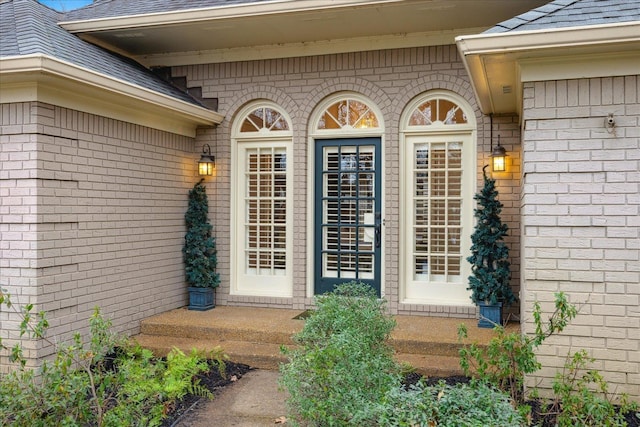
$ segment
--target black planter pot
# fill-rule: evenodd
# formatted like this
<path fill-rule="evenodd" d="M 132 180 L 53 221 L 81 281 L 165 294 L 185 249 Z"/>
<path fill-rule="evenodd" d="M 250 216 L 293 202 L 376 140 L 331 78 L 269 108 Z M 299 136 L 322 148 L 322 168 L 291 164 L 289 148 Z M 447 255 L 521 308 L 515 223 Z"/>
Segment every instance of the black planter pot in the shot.
<path fill-rule="evenodd" d="M 207 287 L 188 287 L 189 299 L 189 303 L 188 310 L 205 311 L 211 309 L 215 307 L 215 288 Z"/>
<path fill-rule="evenodd" d="M 502 325 L 502 317 L 501 315 L 502 303 L 500 302 L 496 304 L 488 304 L 480 302 L 478 305 L 480 309 L 480 314 L 478 322 L 478 327 L 483 328 L 493 328 L 498 325 Z"/>

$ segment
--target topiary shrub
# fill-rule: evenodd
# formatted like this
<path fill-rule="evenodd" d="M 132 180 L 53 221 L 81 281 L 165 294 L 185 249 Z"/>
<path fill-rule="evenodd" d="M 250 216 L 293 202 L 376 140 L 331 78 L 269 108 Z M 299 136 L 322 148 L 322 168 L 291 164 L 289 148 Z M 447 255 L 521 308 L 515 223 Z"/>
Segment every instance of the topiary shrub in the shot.
<path fill-rule="evenodd" d="M 507 306 L 517 300 L 509 285 L 510 274 L 509 251 L 503 240 L 508 231 L 508 226 L 501 221 L 500 214 L 503 206 L 498 199 L 498 192 L 495 187 L 495 180 L 488 178 L 486 172 L 486 165 L 483 169 L 484 185 L 481 191 L 474 196 L 479 206 L 475 209 L 475 217 L 477 221 L 474 232 L 471 237 L 472 241 L 471 251 L 472 255 L 467 258 L 471 265 L 472 274 L 469 278 L 469 288 L 472 292 L 472 302 L 477 303 L 495 304 L 501 302 Z"/>
<path fill-rule="evenodd" d="M 187 229 L 183 251 L 186 279 L 190 287 L 214 288 L 218 286 L 220 281 L 219 275 L 216 271 L 217 263 L 217 256 L 215 239 L 212 235 L 213 227 L 208 220 L 208 200 L 206 189 L 201 180 L 189 192 L 189 198 L 188 207 L 185 217 Z"/>

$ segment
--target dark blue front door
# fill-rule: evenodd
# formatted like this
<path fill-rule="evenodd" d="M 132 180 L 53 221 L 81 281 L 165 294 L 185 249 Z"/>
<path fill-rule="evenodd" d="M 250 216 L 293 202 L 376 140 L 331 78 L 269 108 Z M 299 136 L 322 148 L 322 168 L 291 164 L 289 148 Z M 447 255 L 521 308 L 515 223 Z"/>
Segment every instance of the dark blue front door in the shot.
<path fill-rule="evenodd" d="M 381 218 L 381 138 L 340 139 L 317 140 L 315 147 L 315 244 L 314 273 L 315 293 L 319 294 L 331 291 L 338 284 L 354 280 L 369 284 L 380 296 L 381 250 L 382 241 Z"/>

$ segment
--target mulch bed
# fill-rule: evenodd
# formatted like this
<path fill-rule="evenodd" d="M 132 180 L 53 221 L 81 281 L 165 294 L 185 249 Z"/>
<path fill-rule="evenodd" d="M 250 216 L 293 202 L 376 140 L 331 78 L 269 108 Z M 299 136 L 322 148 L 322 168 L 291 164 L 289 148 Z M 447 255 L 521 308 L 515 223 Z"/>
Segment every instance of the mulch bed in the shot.
<path fill-rule="evenodd" d="M 201 384 L 211 391 L 214 394 L 224 387 L 238 380 L 253 368 L 247 365 L 230 362 L 226 362 L 226 367 L 225 376 L 221 375 L 215 366 L 209 371 L 199 376 Z M 171 410 L 169 417 L 164 420 L 161 427 L 171 427 L 191 408 L 202 398 L 192 395 L 188 395 L 181 401 L 177 402 Z M 527 402 L 532 408 L 532 425 L 540 427 L 552 427 L 556 426 L 554 414 L 545 413 L 544 408 L 541 401 L 532 401 Z M 470 381 L 470 377 L 460 376 L 451 376 L 449 377 L 431 377 L 426 380 L 427 385 L 435 385 L 442 381 L 449 385 L 464 384 Z M 629 427 L 640 427 L 640 418 L 634 413 L 626 413 L 625 418 Z M 405 378 L 404 384 L 407 386 L 418 382 L 423 377 L 415 373 L 410 373 Z"/>

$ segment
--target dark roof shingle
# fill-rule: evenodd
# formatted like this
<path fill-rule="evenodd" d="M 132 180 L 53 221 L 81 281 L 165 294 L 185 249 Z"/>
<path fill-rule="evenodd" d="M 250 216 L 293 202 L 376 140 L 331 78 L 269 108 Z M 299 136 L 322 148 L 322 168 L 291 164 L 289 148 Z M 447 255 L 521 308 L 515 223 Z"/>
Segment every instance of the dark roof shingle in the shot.
<path fill-rule="evenodd" d="M 134 61 L 91 44 L 66 31 L 57 24 L 62 18 L 62 14 L 40 4 L 35 0 L 12 0 L 0 2 L 0 57 L 40 54 L 47 55 L 83 68 L 118 79 L 167 96 L 193 104 L 201 106 L 194 98 L 166 82 L 141 65 Z"/>
<path fill-rule="evenodd" d="M 640 21 L 640 0 L 556 0 L 547 4 L 500 23 L 484 32 L 487 33 L 497 33 L 521 31 L 551 29 L 569 27 L 607 24 Z"/>
<path fill-rule="evenodd" d="M 146 0 L 142 1 L 138 0 L 96 0 L 93 3 L 82 8 L 71 11 L 65 14 L 64 21 L 86 20 L 137 15 L 168 12 L 226 6 L 250 3 L 264 2 L 269 0 Z"/>

